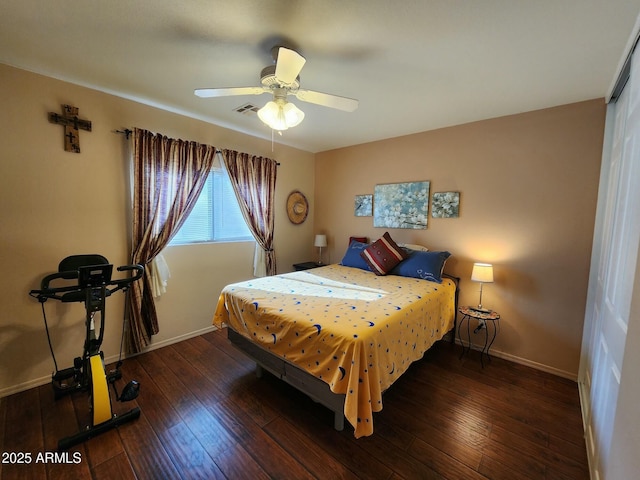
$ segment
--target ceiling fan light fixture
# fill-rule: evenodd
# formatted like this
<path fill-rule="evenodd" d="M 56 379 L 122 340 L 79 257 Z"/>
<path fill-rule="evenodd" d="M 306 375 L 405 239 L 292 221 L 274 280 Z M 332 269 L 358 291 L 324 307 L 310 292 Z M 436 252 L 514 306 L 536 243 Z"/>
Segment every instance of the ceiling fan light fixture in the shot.
<path fill-rule="evenodd" d="M 298 108 L 295 104 L 291 103 L 286 103 L 283 107 L 283 111 L 285 116 L 286 122 L 289 127 L 294 127 L 301 123 L 305 115 L 303 111 Z"/>
<path fill-rule="evenodd" d="M 291 103 L 278 99 L 279 100 L 269 102 L 257 112 L 258 117 L 268 126 L 274 130 L 281 131 L 287 130 L 289 128 L 297 126 L 304 119 L 304 112 Z"/>

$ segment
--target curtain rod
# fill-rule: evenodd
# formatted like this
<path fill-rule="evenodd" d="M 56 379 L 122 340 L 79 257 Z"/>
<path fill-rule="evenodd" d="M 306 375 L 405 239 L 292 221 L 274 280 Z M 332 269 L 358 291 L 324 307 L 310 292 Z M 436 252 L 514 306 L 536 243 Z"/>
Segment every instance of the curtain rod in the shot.
<path fill-rule="evenodd" d="M 129 129 L 125 129 L 123 130 L 114 130 L 114 133 L 116 133 L 125 135 L 126 139 L 128 140 L 130 136 L 133 132 L 134 131 Z M 216 153 L 222 153 L 222 151 L 218 149 L 216 149 Z M 276 165 L 279 166 L 281 165 L 279 161 L 278 163 L 276 160 Z"/>
<path fill-rule="evenodd" d="M 129 139 L 130 135 L 134 132 L 133 131 L 129 129 L 125 129 L 123 130 L 115 130 L 114 133 L 122 134 L 126 136 L 126 139 Z"/>

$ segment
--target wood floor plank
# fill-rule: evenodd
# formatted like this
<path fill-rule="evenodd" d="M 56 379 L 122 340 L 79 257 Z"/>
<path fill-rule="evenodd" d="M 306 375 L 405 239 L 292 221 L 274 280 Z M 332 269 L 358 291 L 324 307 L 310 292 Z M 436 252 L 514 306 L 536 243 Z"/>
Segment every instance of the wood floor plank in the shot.
<path fill-rule="evenodd" d="M 352 438 L 352 442 L 357 443 L 357 447 L 363 449 L 385 465 L 392 466 L 393 472 L 405 478 L 413 478 L 439 480 L 446 478 L 442 473 L 432 468 L 431 462 L 427 461 L 422 457 L 415 455 L 413 450 L 414 442 L 408 451 L 401 450 L 391 443 L 386 440 L 383 436 L 373 435 L 372 436 L 356 440 Z"/>
<path fill-rule="evenodd" d="M 279 411 L 266 403 L 259 396 L 250 394 L 246 392 L 239 392 L 232 396 L 235 405 L 243 409 L 246 414 L 252 418 L 252 419 L 258 426 L 263 427 L 273 420 L 279 415 Z"/>
<path fill-rule="evenodd" d="M 496 416 L 493 420 L 493 430 L 497 427 L 510 432 L 529 441 L 548 448 L 550 445 L 550 439 L 551 435 L 547 432 L 530 426 L 520 422 L 515 422 L 511 419 L 505 416 Z"/>
<path fill-rule="evenodd" d="M 247 419 L 238 414 L 236 418 L 240 418 L 242 423 L 242 437 L 245 443 L 245 450 L 254 457 L 266 472 L 275 477 L 281 477 L 285 475 L 292 475 L 296 478 L 304 478 L 309 475 L 297 462 L 287 455 L 283 455 L 282 448 L 275 443 L 261 428 L 265 423 L 276 417 L 277 413 L 266 409 L 263 402 L 258 401 L 255 397 L 241 394 L 233 397 L 231 402 L 226 404 L 247 413 Z M 183 385 L 177 377 L 168 375 L 168 370 L 162 362 L 160 352 L 155 355 L 149 355 L 150 359 L 145 365 L 146 370 L 155 378 L 160 380 L 159 384 L 165 390 L 173 387 L 173 390 L 180 390 L 179 395 L 169 396 L 171 403 L 187 409 L 192 406 L 193 398 L 188 402 L 184 399 L 187 392 L 192 395 L 190 391 Z M 231 371 L 232 363 L 227 363 L 227 370 Z M 220 358 L 225 353 L 221 352 L 216 358 Z M 233 422 L 232 426 L 230 430 L 237 422 Z"/>
<path fill-rule="evenodd" d="M 112 457 L 92 468 L 93 480 L 112 480 L 116 479 L 121 480 L 135 480 L 136 478 L 126 453 L 122 452 L 114 457 Z"/>
<path fill-rule="evenodd" d="M 215 384 L 229 388 L 234 388 L 235 376 L 229 376 L 229 372 L 236 372 L 239 364 L 233 359 L 217 348 L 210 342 L 200 336 L 187 340 L 187 346 L 191 349 L 190 358 L 198 365 L 200 370 L 212 379 Z M 210 361 L 213 357 L 217 360 L 214 362 Z"/>
<path fill-rule="evenodd" d="M 275 440 L 294 458 L 301 464 L 317 479 L 335 480 L 342 479 L 347 480 L 360 478 L 325 452 L 318 448 L 314 440 L 304 435 L 294 426 L 286 420 L 281 417 L 269 423 L 264 429 Z"/>
<path fill-rule="evenodd" d="M 521 468 L 514 470 L 510 468 L 491 457 L 484 456 L 479 469 L 479 473 L 492 480 L 532 480 L 532 478 L 539 480 L 544 477 L 531 477 L 525 469 Z"/>
<path fill-rule="evenodd" d="M 133 358 L 127 360 L 127 364 L 126 373 L 123 373 L 126 382 L 129 378 L 134 379 L 140 383 L 140 392 L 138 397 L 136 403 L 156 430 L 168 429 L 181 421 L 180 416 L 171 403 L 167 400 L 163 391 L 156 385 L 154 381 L 147 373 L 141 363 L 146 360 L 141 356 Z"/>
<path fill-rule="evenodd" d="M 143 412 L 140 418 L 121 427 L 118 430 L 134 473 L 137 478 L 150 480 L 179 478 L 179 473 L 165 449 L 156 432 Z M 159 433 L 164 433 L 167 429 L 163 427 Z"/>
<path fill-rule="evenodd" d="M 514 471 L 525 473 L 533 479 L 537 479 L 544 478 L 546 468 L 543 459 L 533 456 L 531 451 L 524 451 L 517 448 L 511 447 L 491 439 L 485 447 L 483 451 L 484 455 L 497 461 Z"/>
<path fill-rule="evenodd" d="M 389 400 L 385 400 L 385 405 L 398 405 L 391 415 L 394 420 L 398 414 L 398 420 L 402 422 L 406 429 L 431 428 L 441 431 L 455 438 L 460 442 L 471 447 L 481 447 L 490 432 L 492 423 L 487 411 L 476 404 L 466 405 L 464 400 L 457 399 L 441 389 L 433 388 L 426 395 L 440 398 L 436 401 L 432 401 L 429 405 L 425 406 L 415 388 L 399 392 Z"/>
<path fill-rule="evenodd" d="M 54 452 L 57 448 L 58 442 L 68 431 L 68 425 L 77 425 L 73 401 L 69 395 L 56 400 L 50 384 L 39 387 L 40 408 L 43 425 L 44 452 Z M 71 477 L 81 479 L 91 479 L 90 465 L 85 445 L 78 445 L 63 454 L 68 457 L 61 461 L 46 462 L 47 479 L 65 479 Z M 86 402 L 86 393 L 78 392 L 78 395 L 85 395 Z"/>
<path fill-rule="evenodd" d="M 584 443 L 584 439 L 582 442 L 578 443 L 561 438 L 554 435 L 549 435 L 548 449 L 567 457 L 571 458 L 586 466 L 588 461 L 587 456 L 587 452 Z"/>
<path fill-rule="evenodd" d="M 302 434 L 313 439 L 318 449 L 320 449 L 350 470 L 363 478 L 376 479 L 386 479 L 391 475 L 392 469 L 376 458 L 353 441 L 353 427 L 346 427 L 343 432 L 338 432 L 333 429 L 333 416 L 331 412 L 321 405 L 314 402 L 304 395 L 298 392 L 290 386 L 270 375 L 265 375 L 258 387 L 270 388 L 273 392 L 265 396 L 272 402 L 279 402 L 286 413 L 287 420 L 298 428 Z M 265 390 L 259 390 L 261 397 Z"/>
<path fill-rule="evenodd" d="M 257 462 L 244 449 L 240 444 L 235 444 L 230 448 L 213 456 L 216 463 L 228 478 L 233 479 L 243 479 L 268 480 L 273 478 L 265 472 Z"/>
<path fill-rule="evenodd" d="M 210 456 L 214 457 L 235 446 L 236 442 L 225 426 L 215 417 L 207 407 L 211 407 L 224 397 L 216 386 L 181 355 L 181 346 L 172 346 L 161 349 L 157 355 L 145 357 L 145 367 L 155 379 L 162 378 L 158 385 L 163 384 L 173 392 L 167 396 L 175 406 L 178 398 L 189 398 L 189 402 L 183 401 L 178 412 L 185 424 Z"/>
<path fill-rule="evenodd" d="M 202 335 L 202 338 L 210 342 L 220 350 L 236 361 L 239 367 L 248 373 L 253 372 L 255 368 L 255 364 L 246 357 L 246 355 L 231 343 L 227 339 L 225 330 L 215 331 Z"/>
<path fill-rule="evenodd" d="M 521 453 L 537 459 L 547 466 L 552 467 L 555 471 L 562 472 L 573 478 L 580 478 L 588 474 L 585 463 L 582 459 L 575 460 L 569 456 L 561 455 L 549 448 L 543 447 L 516 433 L 501 427 L 494 425 L 490 436 L 491 440 L 500 444 L 505 448 L 509 450 L 514 448 Z"/>
<path fill-rule="evenodd" d="M 212 414 L 210 410 L 203 405 L 199 407 L 183 413 L 184 422 L 212 458 L 231 448 L 235 447 L 237 441 L 222 422 Z"/>
<path fill-rule="evenodd" d="M 0 452 L 6 452 L 5 446 L 6 414 L 7 398 L 3 396 L 0 400 Z M 3 462 L 0 462 L 0 479 L 2 476 Z"/>
<path fill-rule="evenodd" d="M 577 384 L 573 381 L 566 379 L 519 364 L 494 357 L 484 370 L 477 359 L 470 359 L 465 356 L 461 362 L 458 358 L 462 347 L 450 344 L 448 352 L 443 344 L 437 351 L 428 352 L 433 362 L 448 370 L 453 367 L 457 373 L 474 378 L 489 385 L 520 389 L 546 402 L 564 403 L 575 407 L 579 406 L 579 398 L 577 394 Z M 485 374 L 492 367 L 490 374 Z"/>
<path fill-rule="evenodd" d="M 190 403 L 189 408 L 181 408 L 179 413 L 184 422 L 190 429 L 210 455 L 215 455 L 234 446 L 236 442 L 225 426 L 212 414 L 209 408 L 219 401 L 222 396 L 219 392 L 207 378 L 201 375 L 199 371 L 190 366 L 192 372 L 187 375 L 180 375 L 180 379 L 186 380 L 186 384 L 177 384 L 181 388 L 193 395 L 195 402 Z M 168 368 L 177 367 L 177 373 L 183 372 L 186 366 L 175 366 L 185 360 L 173 350 L 169 358 L 163 355 L 162 359 Z"/>
<path fill-rule="evenodd" d="M 415 437 L 412 433 L 402 428 L 393 420 L 392 416 L 386 416 L 383 414 L 375 416 L 375 427 L 376 435 L 381 435 L 388 441 L 397 447 L 403 450 L 408 450 Z"/>
<path fill-rule="evenodd" d="M 250 388 L 251 392 L 274 409 L 279 411 L 282 418 L 298 428 L 300 433 L 314 439 L 320 449 L 319 441 L 325 434 L 328 440 L 329 450 L 335 449 L 335 445 L 331 444 L 330 438 L 335 435 L 340 435 L 335 438 L 342 442 L 341 437 L 353 438 L 354 428 L 346 421 L 344 431 L 338 433 L 333 429 L 334 415 L 329 409 L 311 399 L 288 384 L 266 372 L 263 377 L 253 382 Z M 350 469 L 354 471 L 358 470 L 357 466 L 361 459 L 357 457 L 350 460 L 355 467 Z M 325 453 L 332 455 L 330 451 L 324 449 Z"/>
<path fill-rule="evenodd" d="M 154 382 L 157 388 L 164 392 L 164 396 L 180 416 L 182 420 L 178 427 L 184 424 L 189 430 L 189 435 L 193 435 L 200 445 L 211 455 L 215 455 L 233 446 L 235 441 L 228 431 L 205 407 L 197 396 L 182 381 L 185 377 L 180 377 L 171 370 L 167 365 L 173 361 L 167 358 L 167 352 L 175 351 L 170 347 L 165 348 L 148 353 L 142 365 Z M 192 373 L 186 377 L 194 379 L 196 371 L 191 367 Z M 196 384 L 201 385 L 206 382 L 203 376 Z M 180 429 L 182 436 L 190 440 L 189 436 Z M 175 426 L 170 428 L 167 432 L 176 432 Z M 161 434 L 161 438 L 167 438 L 166 434 Z M 207 389 L 207 394 L 211 390 Z"/>
<path fill-rule="evenodd" d="M 182 354 L 181 347 L 181 343 L 164 348 L 162 352 L 161 358 L 166 368 L 170 370 L 175 376 L 179 378 L 185 387 L 195 395 L 202 402 L 206 404 L 210 403 L 213 404 L 223 399 L 225 395 L 211 379 L 203 374 L 198 370 L 194 368 L 187 354 Z"/>
<path fill-rule="evenodd" d="M 507 393 L 471 378 L 464 377 L 457 374 L 447 376 L 439 374 L 436 381 L 440 388 L 447 389 L 463 401 L 469 403 L 467 408 L 471 408 L 475 405 L 487 405 L 486 413 L 493 415 L 507 415 L 514 420 L 535 428 L 553 433 L 565 437 L 573 437 L 577 442 L 581 442 L 581 420 L 575 416 L 567 413 L 575 410 L 567 410 L 564 406 L 555 410 L 549 408 L 548 404 L 541 402 L 537 403 L 525 394 L 513 393 Z M 430 372 L 426 378 L 418 379 L 431 387 L 435 386 L 433 380 L 428 377 L 433 374 Z M 441 367 L 434 366 L 434 371 Z M 421 392 L 428 391 L 425 387 Z"/>
<path fill-rule="evenodd" d="M 488 438 L 466 429 L 464 425 L 451 424 L 451 425 L 435 424 L 427 418 L 420 418 L 416 415 L 405 412 L 398 407 L 391 416 L 395 426 L 400 429 L 411 433 L 415 438 L 435 447 L 448 455 L 473 469 L 478 469 L 482 456 L 482 450 Z M 387 421 L 385 417 L 380 420 L 383 424 Z M 383 437 L 384 432 L 380 432 Z"/>
<path fill-rule="evenodd" d="M 451 479 L 460 479 L 477 480 L 485 478 L 474 469 L 456 460 L 437 448 L 417 438 L 409 449 L 409 453 L 414 457 L 420 460 L 420 462 L 429 467 L 434 471 L 446 478 Z"/>
<path fill-rule="evenodd" d="M 39 399 L 39 388 L 34 388 L 8 397 L 6 411 L 4 452 L 16 454 L 24 459 L 24 454 L 29 454 L 32 459 L 30 463 L 5 463 L 2 470 L 2 479 L 23 479 L 46 478 L 46 464 L 35 462 L 37 454 L 45 452 Z"/>
<path fill-rule="evenodd" d="M 193 394 L 182 382 L 180 378 L 167 368 L 161 357 L 165 349 L 160 349 L 148 353 L 140 364 L 149 377 L 153 379 L 154 386 L 163 396 L 179 416 L 184 411 L 196 407 L 199 403 Z"/>
<path fill-rule="evenodd" d="M 183 478 L 208 480 L 209 479 L 224 479 L 225 476 L 187 426 L 183 423 L 179 423 L 161 434 L 160 440 Z"/>
<path fill-rule="evenodd" d="M 124 447 L 117 429 L 113 429 L 91 439 L 84 443 L 84 446 L 86 450 L 86 458 L 90 468 L 94 468 L 107 461 L 124 453 Z"/>
<path fill-rule="evenodd" d="M 294 478 L 299 479 L 312 478 L 311 474 L 294 458 L 259 426 L 250 415 L 242 410 L 242 406 L 237 404 L 234 397 L 219 403 L 216 409 L 218 417 L 236 437 L 238 441 L 266 473 L 275 478 Z"/>

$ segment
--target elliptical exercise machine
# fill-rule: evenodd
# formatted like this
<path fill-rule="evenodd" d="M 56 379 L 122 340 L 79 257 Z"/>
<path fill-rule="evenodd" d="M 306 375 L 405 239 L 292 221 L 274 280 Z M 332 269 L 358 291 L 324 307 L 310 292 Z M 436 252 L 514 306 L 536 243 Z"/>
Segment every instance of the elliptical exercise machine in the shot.
<path fill-rule="evenodd" d="M 40 290 L 31 290 L 29 294 L 38 299 L 41 304 L 47 336 L 55 368 L 52 378 L 55 399 L 74 392 L 88 391 L 90 400 L 91 425 L 71 436 L 63 438 L 58 442 L 58 450 L 64 450 L 140 416 L 140 409 L 136 407 L 120 416 L 113 413 L 108 385 L 112 386 L 117 400 L 122 402 L 134 400 L 138 396 L 140 384 L 134 380 L 125 385 L 120 395 L 114 383 L 122 377 L 120 367 L 122 363 L 119 358 L 115 368 L 109 372 L 105 371 L 103 353 L 100 349 L 103 340 L 105 324 L 105 305 L 107 297 L 119 290 L 126 291 L 133 282 L 141 278 L 144 272 L 144 267 L 140 265 L 128 265 L 117 267 L 118 271 L 132 271 L 134 276 L 118 279 L 112 279 L 113 265 L 102 255 L 76 255 L 67 257 L 60 262 L 58 272 L 43 277 Z M 74 366 L 59 371 L 51 341 L 44 305 L 49 298 L 64 302 L 83 302 L 86 310 L 85 328 L 86 332 L 82 356 L 74 358 Z M 54 287 L 49 284 L 55 280 L 76 280 L 72 285 L 67 282 L 61 286 Z M 99 328 L 96 328 L 95 314 L 100 312 Z"/>

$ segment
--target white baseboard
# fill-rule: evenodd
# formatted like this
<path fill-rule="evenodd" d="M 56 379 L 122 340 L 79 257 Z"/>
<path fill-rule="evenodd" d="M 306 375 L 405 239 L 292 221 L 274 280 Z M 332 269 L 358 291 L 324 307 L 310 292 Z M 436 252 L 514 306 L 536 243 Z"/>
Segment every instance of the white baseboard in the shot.
<path fill-rule="evenodd" d="M 527 366 L 575 381 L 577 381 L 576 374 L 551 367 L 503 352 L 491 349 L 490 355 Z M 156 343 L 152 343 L 140 353 L 123 356 L 125 358 L 129 358 L 173 344 L 201 335 L 217 330 L 218 328 L 212 325 L 208 327 Z M 23 383 L 0 390 L 0 398 L 24 391 L 51 382 L 51 375 L 33 379 Z M 110 364 L 117 361 L 120 356 L 116 354 L 105 358 L 105 363 Z M 481 350 L 483 347 L 471 344 L 471 348 L 475 350 Z M 461 345 L 460 341 L 456 337 L 456 344 Z"/>
<path fill-rule="evenodd" d="M 583 426 L 587 455 L 589 470 L 591 479 L 599 479 L 600 477 L 595 465 L 594 453 L 596 449 L 595 441 L 593 435 L 593 430 L 589 426 L 589 414 L 588 410 L 590 409 L 590 394 L 589 387 L 582 379 L 578 384 L 580 396 L 580 402 L 583 420 Z"/>
<path fill-rule="evenodd" d="M 155 343 L 153 343 L 138 353 L 122 356 L 125 358 L 130 358 L 167 346 L 217 330 L 219 329 L 214 325 L 195 331 Z M 105 364 L 109 364 L 118 360 L 118 354 L 105 358 Z"/>
<path fill-rule="evenodd" d="M 218 328 L 214 325 L 205 328 L 156 343 L 153 343 L 139 353 L 126 355 L 123 354 L 123 358 L 131 358 L 144 353 L 148 352 L 195 337 L 201 335 L 217 330 Z M 0 390 L 0 398 L 1 398 L 47 384 L 51 382 L 51 375 L 46 376 L 30 380 L 14 386 L 4 388 Z M 110 364 L 115 362 L 119 359 L 119 355 L 115 354 L 105 358 L 105 364 Z"/>
<path fill-rule="evenodd" d="M 31 389 L 51 382 L 52 378 L 50 374 L 46 376 L 30 380 L 29 381 L 0 390 L 0 398 Z"/>
<path fill-rule="evenodd" d="M 577 374 L 552 367 L 542 364 L 497 350 L 491 349 L 490 351 L 490 355 L 510 361 L 558 376 L 564 378 L 577 382 Z M 472 344 L 471 348 L 475 350 L 482 351 L 483 346 Z M 463 345 L 458 338 L 456 338 L 456 344 Z"/>

